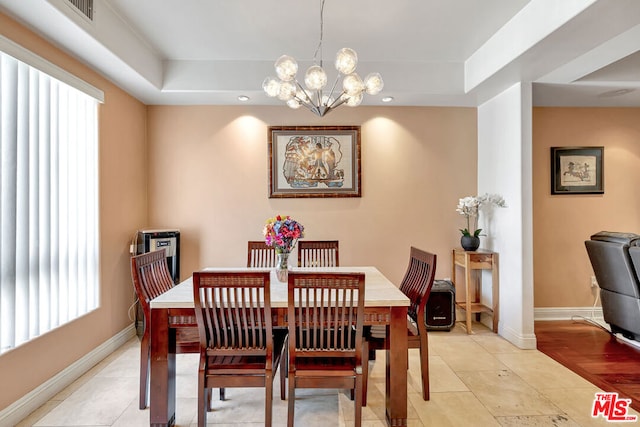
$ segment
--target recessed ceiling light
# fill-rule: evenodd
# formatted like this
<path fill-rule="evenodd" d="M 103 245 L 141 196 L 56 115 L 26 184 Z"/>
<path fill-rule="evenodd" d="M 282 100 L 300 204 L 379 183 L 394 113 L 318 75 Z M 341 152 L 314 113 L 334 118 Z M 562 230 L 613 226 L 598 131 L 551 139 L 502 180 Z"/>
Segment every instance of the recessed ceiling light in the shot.
<path fill-rule="evenodd" d="M 615 97 L 625 95 L 634 91 L 636 89 L 630 88 L 624 88 L 626 89 L 609 90 L 611 91 L 604 92 L 599 94 L 598 97 L 604 98 L 609 97 Z"/>
<path fill-rule="evenodd" d="M 391 102 L 395 99 L 394 98 L 390 96 L 386 96 L 381 99 L 382 102 L 387 103 Z"/>
<path fill-rule="evenodd" d="M 242 102 L 246 102 L 247 101 L 251 99 L 248 96 L 244 95 L 239 95 L 237 99 Z"/>

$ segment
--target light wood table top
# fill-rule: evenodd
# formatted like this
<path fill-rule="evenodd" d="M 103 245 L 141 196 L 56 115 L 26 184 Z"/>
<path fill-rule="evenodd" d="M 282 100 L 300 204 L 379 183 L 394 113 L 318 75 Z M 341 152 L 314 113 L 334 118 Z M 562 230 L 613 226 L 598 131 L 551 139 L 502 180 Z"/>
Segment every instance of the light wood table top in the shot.
<path fill-rule="evenodd" d="M 374 267 L 368 266 L 364 267 L 332 267 L 302 268 L 294 267 L 289 270 L 293 272 L 304 272 L 341 273 L 352 272 L 365 274 L 365 307 L 390 306 L 409 306 L 409 300 L 405 294 Z M 151 308 L 194 308 L 192 278 L 190 277 L 151 301 Z M 273 308 L 283 308 L 288 306 L 288 294 L 287 283 L 278 282 L 274 269 L 270 269 L 271 275 L 271 304 Z M 237 271 L 241 272 L 254 271 L 268 271 L 263 269 L 243 267 L 233 268 L 220 268 L 205 268 L 203 271 Z"/>

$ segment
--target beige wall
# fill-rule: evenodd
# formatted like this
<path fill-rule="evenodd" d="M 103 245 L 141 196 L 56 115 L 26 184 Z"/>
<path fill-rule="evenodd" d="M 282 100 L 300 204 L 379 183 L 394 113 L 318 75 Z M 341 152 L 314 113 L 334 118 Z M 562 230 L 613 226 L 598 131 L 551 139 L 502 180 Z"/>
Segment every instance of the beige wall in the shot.
<path fill-rule="evenodd" d="M 182 275 L 186 277 L 195 269 L 210 265 L 235 265 L 244 262 L 246 240 L 260 239 L 263 220 L 277 213 L 292 214 L 307 227 L 307 239 L 339 238 L 341 242 L 341 261 L 345 264 L 373 263 L 397 283 L 402 278 L 407 248 L 411 244 L 435 251 L 439 256 L 437 278 L 450 276 L 450 247 L 458 242 L 461 218 L 454 212 L 458 197 L 476 193 L 476 130 L 475 109 L 453 108 L 375 108 L 342 109 L 320 120 L 303 110 L 293 111 L 283 107 L 163 107 L 149 107 L 150 181 L 150 226 L 180 227 L 183 233 Z M 599 230 L 640 231 L 640 200 L 637 196 L 640 172 L 637 166 L 640 155 L 640 108 L 533 108 L 534 307 L 589 307 L 595 300 L 590 286 L 591 270 L 583 241 Z M 363 197 L 359 199 L 267 199 L 268 182 L 266 134 L 268 125 L 298 125 L 302 124 L 361 125 L 362 132 Z M 605 195 L 550 195 L 550 146 L 605 146 Z"/>
<path fill-rule="evenodd" d="M 139 224 L 145 221 L 147 212 L 146 197 L 146 148 L 145 143 L 146 107 L 99 75 L 52 46 L 4 15 L 0 13 L 0 33 L 10 39 L 81 78 L 105 92 L 105 102 L 100 108 L 99 118 L 100 122 L 100 184 L 101 282 L 100 307 L 93 312 L 0 356 L 0 377 L 3 385 L 0 389 L 0 411 L 131 324 L 127 311 L 134 299 L 129 270 L 128 242 Z"/>
<path fill-rule="evenodd" d="M 584 244 L 590 235 L 602 230 L 640 233 L 640 109 L 633 108 L 535 108 L 533 115 L 533 188 L 534 278 L 535 307 L 587 307 L 593 304 L 595 295 L 590 288 L 590 279 L 593 274 Z M 604 195 L 550 195 L 550 150 L 551 146 L 604 146 Z"/>
<path fill-rule="evenodd" d="M 361 107 L 356 109 L 343 107 L 320 120 L 303 109 L 295 111 L 280 107 L 149 106 L 148 111 L 149 165 L 149 227 L 178 227 L 181 231 L 182 247 L 181 275 L 187 278 L 193 270 L 208 266 L 238 266 L 246 263 L 246 241 L 261 239 L 264 220 L 276 214 L 290 214 L 305 226 L 307 239 L 339 239 L 341 265 L 374 265 L 398 284 L 406 268 L 411 244 L 439 255 L 436 277 L 450 277 L 450 249 L 459 242 L 463 219 L 455 210 L 459 198 L 476 192 L 476 111 L 472 108 Z M 271 125 L 318 125 L 360 125 L 362 133 L 362 197 L 326 199 L 268 199 L 267 127 Z"/>

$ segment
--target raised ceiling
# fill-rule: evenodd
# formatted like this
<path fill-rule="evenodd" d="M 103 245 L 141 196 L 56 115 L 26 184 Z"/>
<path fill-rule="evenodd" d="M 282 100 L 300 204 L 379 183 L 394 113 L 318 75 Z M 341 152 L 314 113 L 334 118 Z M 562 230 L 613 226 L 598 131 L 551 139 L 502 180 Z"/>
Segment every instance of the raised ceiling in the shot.
<path fill-rule="evenodd" d="M 636 0 L 326 0 L 324 14 L 324 40 L 322 57 L 328 69 L 338 48 L 351 47 L 359 53 L 358 72 L 362 75 L 375 71 L 382 73 L 386 86 L 380 95 L 365 97 L 364 105 L 381 105 L 382 96 L 394 96 L 393 106 L 477 106 L 519 81 L 533 83 L 534 105 L 563 106 L 640 106 L 640 5 Z M 280 101 L 269 98 L 260 89 L 264 77 L 274 74 L 273 63 L 282 54 L 290 54 L 300 61 L 302 70 L 311 64 L 319 40 L 321 0 L 95 0 L 93 22 L 79 15 L 67 0 L 0 0 L 0 10 L 47 38 L 66 51 L 85 62 L 146 104 L 197 104 L 236 105 L 238 95 L 246 95 L 254 105 L 281 105 Z"/>

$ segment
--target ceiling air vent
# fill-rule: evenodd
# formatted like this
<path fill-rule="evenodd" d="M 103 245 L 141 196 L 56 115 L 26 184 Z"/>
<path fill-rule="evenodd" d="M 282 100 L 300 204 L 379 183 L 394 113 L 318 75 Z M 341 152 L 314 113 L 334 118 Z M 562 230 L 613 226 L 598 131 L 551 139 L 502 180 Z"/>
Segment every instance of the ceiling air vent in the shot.
<path fill-rule="evenodd" d="M 67 0 L 78 12 L 87 18 L 91 21 L 93 21 L 94 5 L 94 0 Z"/>

